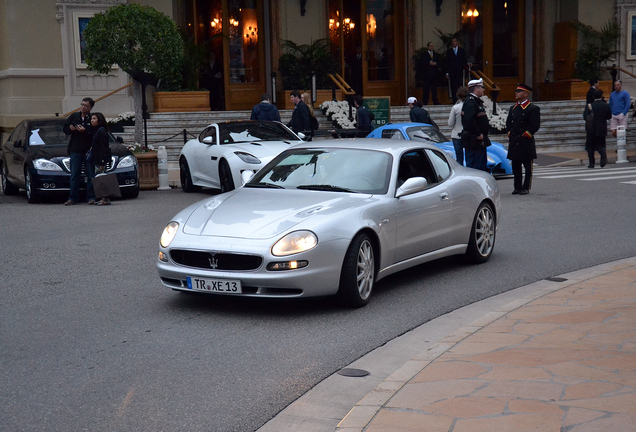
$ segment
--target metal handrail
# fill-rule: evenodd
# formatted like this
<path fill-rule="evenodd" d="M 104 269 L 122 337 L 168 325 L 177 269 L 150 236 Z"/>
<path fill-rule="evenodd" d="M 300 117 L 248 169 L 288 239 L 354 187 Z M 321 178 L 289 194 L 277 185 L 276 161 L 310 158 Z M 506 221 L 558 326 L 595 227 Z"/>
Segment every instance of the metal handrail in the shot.
<path fill-rule="evenodd" d="M 486 89 L 490 91 L 491 92 L 495 91 L 500 92 L 501 90 L 486 74 L 481 71 L 469 70 L 470 74 L 479 79 L 479 78 L 483 79 Z"/>
<path fill-rule="evenodd" d="M 609 71 L 613 78 L 613 81 L 616 81 L 616 73 L 612 74 L 611 70 L 612 71 L 619 71 L 628 75 L 634 78 L 636 78 L 636 75 L 622 68 L 616 66 L 616 65 L 612 65 L 614 66 L 608 67 L 605 68 Z"/>
<path fill-rule="evenodd" d="M 132 82 L 115 90 L 95 100 L 95 103 L 100 101 L 114 94 L 131 86 L 132 86 Z M 61 116 L 65 117 L 71 114 L 80 110 L 80 108 L 79 107 Z"/>
<path fill-rule="evenodd" d="M 353 95 L 356 93 L 346 82 L 339 74 L 326 74 L 338 88 L 346 95 Z"/>

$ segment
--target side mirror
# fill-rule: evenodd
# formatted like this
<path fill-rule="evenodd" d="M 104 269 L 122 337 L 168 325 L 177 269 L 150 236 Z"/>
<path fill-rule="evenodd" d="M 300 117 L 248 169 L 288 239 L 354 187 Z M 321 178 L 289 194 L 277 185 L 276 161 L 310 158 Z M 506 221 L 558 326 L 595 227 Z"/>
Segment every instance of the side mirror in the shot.
<path fill-rule="evenodd" d="M 116 136 L 115 138 L 117 142 L 123 144 L 124 142 L 123 138 L 120 136 Z"/>
<path fill-rule="evenodd" d="M 23 147 L 23 143 L 21 139 L 18 140 L 14 142 L 14 147 L 21 148 Z"/>
<path fill-rule="evenodd" d="M 245 170 L 241 172 L 241 173 L 242 184 L 244 185 L 245 184 L 254 176 L 255 172 L 251 170 Z"/>
<path fill-rule="evenodd" d="M 305 139 L 306 141 L 306 135 L 304 133 L 300 132 L 297 133 L 297 134 L 300 139 L 304 141 Z"/>
<path fill-rule="evenodd" d="M 416 193 L 426 189 L 428 184 L 426 179 L 422 177 L 413 177 L 408 179 L 397 189 L 396 194 L 396 198 Z"/>
<path fill-rule="evenodd" d="M 208 136 L 204 138 L 203 138 L 202 142 L 206 144 L 213 144 L 213 138 L 212 136 Z"/>

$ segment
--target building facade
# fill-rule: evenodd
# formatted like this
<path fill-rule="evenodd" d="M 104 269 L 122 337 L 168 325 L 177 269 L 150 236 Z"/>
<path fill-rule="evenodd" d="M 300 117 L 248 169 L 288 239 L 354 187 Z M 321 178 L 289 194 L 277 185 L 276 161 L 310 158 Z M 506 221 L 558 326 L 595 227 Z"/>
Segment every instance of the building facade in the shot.
<path fill-rule="evenodd" d="M 620 22 L 623 29 L 616 65 L 630 72 L 636 72 L 636 42 L 631 46 L 636 24 L 636 0 L 362 0 L 355 2 L 339 0 L 0 0 L 0 126 L 4 137 L 21 120 L 28 117 L 62 115 L 78 107 L 82 97 L 97 98 L 115 92 L 99 104 L 99 110 L 110 116 L 133 110 L 132 87 L 120 89 L 130 82 L 129 76 L 115 66 L 108 75 L 99 75 L 87 69 L 82 57 L 82 29 L 94 14 L 117 4 L 133 2 L 151 6 L 171 17 L 189 38 L 206 47 L 217 80 L 210 86 L 214 95 L 214 110 L 248 109 L 258 102 L 262 93 L 276 93 L 288 98 L 279 75 L 274 83 L 271 75 L 277 73 L 282 41 L 306 44 L 325 38 L 329 41 L 331 53 L 338 63 L 338 71 L 352 87 L 365 96 L 390 96 L 392 105 L 403 105 L 409 96 L 423 93 L 416 85 L 413 56 L 416 51 L 432 41 L 439 53 L 443 51 L 442 39 L 461 30 L 463 44 L 470 61 L 502 88 L 500 100 L 511 100 L 517 83 L 524 82 L 536 87 L 535 100 L 549 97 L 541 85 L 564 77 L 574 78 L 573 59 L 581 42 L 575 32 L 558 33 L 559 23 L 577 20 L 598 28 L 612 18 Z M 636 80 L 622 75 L 627 91 L 636 90 Z M 442 78 L 439 91 L 442 101 L 447 100 L 446 81 Z"/>

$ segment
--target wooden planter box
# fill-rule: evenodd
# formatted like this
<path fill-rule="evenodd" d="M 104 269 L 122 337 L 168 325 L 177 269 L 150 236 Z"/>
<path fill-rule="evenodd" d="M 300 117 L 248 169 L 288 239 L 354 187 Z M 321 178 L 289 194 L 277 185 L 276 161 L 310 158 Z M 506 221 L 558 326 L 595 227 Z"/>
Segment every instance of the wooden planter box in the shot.
<path fill-rule="evenodd" d="M 179 92 L 157 92 L 153 93 L 154 112 L 181 112 L 204 111 L 210 111 L 209 95 L 209 91 L 181 91 Z"/>
<path fill-rule="evenodd" d="M 290 99 L 290 93 L 294 90 L 283 90 L 277 92 L 277 102 L 276 104 L 279 109 L 294 109 L 294 106 Z M 332 90 L 317 90 L 317 100 L 314 105 L 314 109 L 319 109 L 320 104 L 321 104 L 325 101 L 332 100 Z M 336 90 L 336 99 L 339 101 L 344 100 L 344 93 L 340 90 Z M 305 91 L 301 91 L 301 94 L 306 92 L 311 94 L 311 91 L 307 90 Z"/>
<path fill-rule="evenodd" d="M 589 82 L 576 79 L 570 79 L 566 80 L 562 80 L 552 83 L 543 83 L 539 85 L 539 97 L 537 100 L 545 101 L 566 100 L 585 100 L 587 93 L 590 88 Z M 612 81 L 599 81 L 599 88 L 603 90 L 604 96 L 607 100 L 612 90 Z"/>
<path fill-rule="evenodd" d="M 140 190 L 153 190 L 159 188 L 158 169 L 158 159 L 156 150 L 151 152 L 141 153 L 136 153 L 135 156 L 138 162 L 139 184 Z"/>

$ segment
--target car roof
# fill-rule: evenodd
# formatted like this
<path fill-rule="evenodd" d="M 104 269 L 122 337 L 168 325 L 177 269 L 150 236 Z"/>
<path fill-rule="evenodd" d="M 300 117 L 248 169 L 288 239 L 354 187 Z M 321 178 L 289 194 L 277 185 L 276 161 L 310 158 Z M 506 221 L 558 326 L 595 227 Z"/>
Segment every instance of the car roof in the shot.
<path fill-rule="evenodd" d="M 435 127 L 434 125 L 426 123 L 412 122 L 403 122 L 401 123 L 391 123 L 387 124 L 375 129 L 375 130 L 394 129 L 400 129 L 412 127 L 424 126 Z"/>
<path fill-rule="evenodd" d="M 432 150 L 440 150 L 439 146 L 420 141 L 402 140 L 375 138 L 348 138 L 344 139 L 332 139 L 307 142 L 303 144 L 294 145 L 291 149 L 304 148 L 336 148 L 359 149 L 382 151 L 390 153 L 394 155 L 400 155 L 406 151 L 416 148 L 428 148 Z"/>

